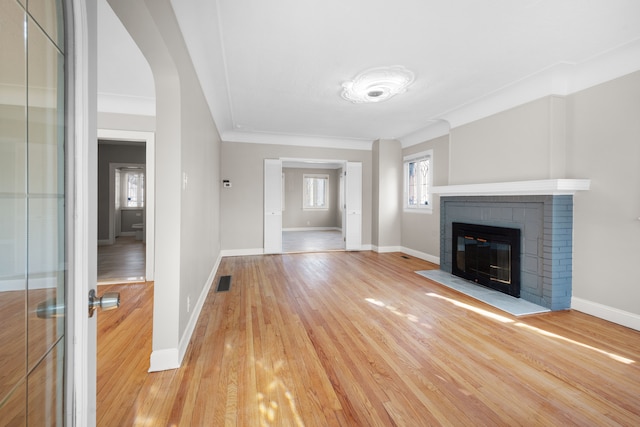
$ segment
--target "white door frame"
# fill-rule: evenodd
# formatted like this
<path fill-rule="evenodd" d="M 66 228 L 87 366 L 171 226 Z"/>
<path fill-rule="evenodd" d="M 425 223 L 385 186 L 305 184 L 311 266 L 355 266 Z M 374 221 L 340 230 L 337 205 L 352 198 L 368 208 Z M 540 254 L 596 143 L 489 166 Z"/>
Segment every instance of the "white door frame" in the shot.
<path fill-rule="evenodd" d="M 65 415 L 66 425 L 92 427 L 96 425 L 96 317 L 88 318 L 88 299 L 89 289 L 94 289 L 97 278 L 97 200 L 96 196 L 97 180 L 97 141 L 96 134 L 97 112 L 97 0 L 66 0 L 65 5 L 69 14 L 68 24 L 64 28 L 70 42 L 65 59 L 68 65 L 67 87 L 69 103 L 67 114 L 67 183 L 66 187 L 67 227 L 67 296 L 66 360 L 67 372 Z"/>
<path fill-rule="evenodd" d="M 154 281 L 155 239 L 155 133 L 151 132 L 118 130 L 106 129 L 98 129 L 97 134 L 99 140 L 120 141 L 138 141 L 145 142 L 146 151 L 145 170 L 145 210 L 146 255 L 145 279 L 148 281 Z M 109 221 L 109 240 L 113 244 L 113 212 L 112 205 L 114 196 L 110 194 Z M 112 178 L 110 169 L 110 181 Z"/>

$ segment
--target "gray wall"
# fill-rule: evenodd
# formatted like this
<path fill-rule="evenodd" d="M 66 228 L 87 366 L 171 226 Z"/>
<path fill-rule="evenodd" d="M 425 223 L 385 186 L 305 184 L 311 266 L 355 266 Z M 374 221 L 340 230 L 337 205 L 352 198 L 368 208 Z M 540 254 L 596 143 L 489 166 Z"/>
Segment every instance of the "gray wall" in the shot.
<path fill-rule="evenodd" d="M 380 251 L 397 250 L 401 244 L 402 216 L 403 174 L 402 150 L 400 141 L 386 139 L 375 141 L 372 148 L 373 168 L 373 223 L 372 237 L 373 245 Z"/>
<path fill-rule="evenodd" d="M 567 170 L 570 177 L 591 179 L 591 190 L 577 195 L 574 201 L 574 275 L 573 296 L 640 315 L 640 288 L 637 276 L 637 265 L 640 255 L 637 243 L 640 239 L 640 117 L 640 71 L 580 92 L 568 97 L 568 137 Z"/>
<path fill-rule="evenodd" d="M 99 143 L 98 148 L 98 192 L 97 196 L 98 202 L 98 240 L 109 240 L 109 163 L 128 163 L 145 164 L 146 158 L 146 154 L 144 144 L 136 146 L 126 145 L 116 145 Z"/>
<path fill-rule="evenodd" d="M 354 161 L 363 163 L 363 194 L 362 241 L 363 245 L 371 244 L 371 150 L 334 149 L 281 145 L 222 142 L 222 152 L 221 179 L 230 179 L 233 188 L 224 189 L 221 194 L 222 249 L 227 250 L 254 250 L 263 248 L 263 223 L 264 159 L 292 158 Z"/>
<path fill-rule="evenodd" d="M 341 169 L 313 169 L 283 168 L 285 180 L 284 184 L 285 210 L 283 211 L 282 222 L 283 229 L 294 228 L 322 227 L 329 228 L 341 228 L 341 214 L 342 212 L 339 208 L 339 181 Z M 321 174 L 329 176 L 329 205 L 327 210 L 303 210 L 303 174 Z"/>
<path fill-rule="evenodd" d="M 436 262 L 439 257 L 440 249 L 440 199 L 438 195 L 432 195 L 432 213 L 412 211 L 404 211 L 402 215 L 402 246 L 427 255 Z M 433 179 L 435 186 L 448 185 L 449 163 L 449 136 L 447 135 L 403 149 L 403 157 L 432 149 Z"/>
<path fill-rule="evenodd" d="M 107 0 L 126 28 L 151 66 L 155 83 L 156 101 L 155 140 L 156 192 L 155 205 L 156 247 L 154 298 L 154 316 L 152 365 L 156 360 L 174 360 L 177 354 L 186 350 L 185 332 L 192 321 L 193 309 L 216 266 L 220 255 L 220 137 L 205 99 L 169 0 L 146 1 L 142 0 Z M 133 125 L 123 117 L 104 115 L 102 121 L 116 126 L 118 120 Z M 141 126 L 152 126 L 152 120 L 140 120 Z"/>
<path fill-rule="evenodd" d="M 128 209 L 121 211 L 121 231 L 126 232 L 134 232 L 137 230 L 133 228 L 133 225 L 143 223 L 143 209 Z"/>
<path fill-rule="evenodd" d="M 451 129 L 449 185 L 555 178 L 564 178 L 563 165 L 565 155 L 559 156 L 558 152 L 564 153 L 565 142 L 563 136 L 557 137 L 556 133 L 561 133 L 562 126 L 557 125 L 565 121 L 564 100 L 552 95 L 456 128 Z"/>

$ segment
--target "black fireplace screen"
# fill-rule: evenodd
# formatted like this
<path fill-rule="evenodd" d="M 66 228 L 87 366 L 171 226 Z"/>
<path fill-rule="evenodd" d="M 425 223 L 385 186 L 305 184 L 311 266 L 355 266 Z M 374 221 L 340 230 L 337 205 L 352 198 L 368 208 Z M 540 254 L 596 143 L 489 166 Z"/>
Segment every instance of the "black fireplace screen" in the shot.
<path fill-rule="evenodd" d="M 516 297 L 520 297 L 520 229 L 515 229 L 454 222 L 452 226 L 453 236 L 453 245 L 452 274 L 478 283 Z"/>

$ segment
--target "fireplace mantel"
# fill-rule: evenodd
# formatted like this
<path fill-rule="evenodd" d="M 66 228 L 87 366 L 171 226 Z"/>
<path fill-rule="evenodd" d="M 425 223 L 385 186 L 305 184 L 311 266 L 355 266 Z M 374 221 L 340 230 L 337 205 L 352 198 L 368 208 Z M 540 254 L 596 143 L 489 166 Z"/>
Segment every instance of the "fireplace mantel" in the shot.
<path fill-rule="evenodd" d="M 536 180 L 509 182 L 471 184 L 440 186 L 436 186 L 432 187 L 432 193 L 440 195 L 441 197 L 456 196 L 491 196 L 548 195 L 573 195 L 578 191 L 586 191 L 590 189 L 590 179 L 550 179 L 546 180 Z"/>

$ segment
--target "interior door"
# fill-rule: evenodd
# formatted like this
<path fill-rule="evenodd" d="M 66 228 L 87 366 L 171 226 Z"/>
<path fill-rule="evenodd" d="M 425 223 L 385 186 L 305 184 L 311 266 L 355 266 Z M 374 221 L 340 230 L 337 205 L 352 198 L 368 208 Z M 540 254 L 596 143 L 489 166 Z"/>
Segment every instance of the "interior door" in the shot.
<path fill-rule="evenodd" d="M 65 300 L 67 287 L 65 171 L 65 50 L 63 32 L 62 0 L 30 1 L 0 0 L 0 275 L 0 360 L 2 364 L 0 375 L 0 421 L 5 425 L 64 425 L 64 382 L 66 354 Z"/>
<path fill-rule="evenodd" d="M 347 162 L 345 179 L 346 179 L 345 187 L 346 215 L 346 250 L 360 250 L 362 246 L 362 163 L 358 162 Z"/>
<path fill-rule="evenodd" d="M 278 159 L 265 159 L 264 168 L 264 254 L 282 253 L 282 161 Z"/>

